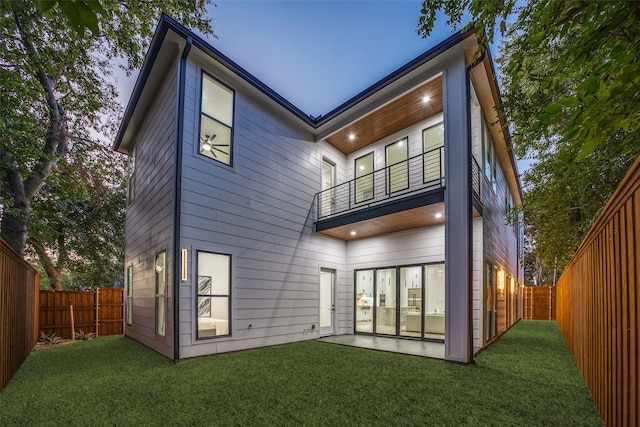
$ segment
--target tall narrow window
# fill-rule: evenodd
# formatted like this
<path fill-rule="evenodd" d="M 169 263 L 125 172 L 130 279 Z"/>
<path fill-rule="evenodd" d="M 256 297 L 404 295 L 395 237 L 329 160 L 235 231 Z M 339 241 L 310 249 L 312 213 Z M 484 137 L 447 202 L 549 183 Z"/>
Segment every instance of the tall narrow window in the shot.
<path fill-rule="evenodd" d="M 333 188 L 335 185 L 335 164 L 324 158 L 322 162 L 321 179 L 321 191 L 318 203 L 319 203 L 319 209 L 320 217 L 328 216 L 332 214 L 335 208 L 335 189 Z"/>
<path fill-rule="evenodd" d="M 155 300 L 156 316 L 155 314 L 156 321 L 155 330 L 157 335 L 161 336 L 165 336 L 166 330 L 166 254 L 164 251 L 157 254 L 155 260 Z"/>
<path fill-rule="evenodd" d="M 230 305 L 231 301 L 230 296 L 231 281 L 230 277 L 231 259 L 230 255 L 204 252 L 198 252 L 197 259 L 198 282 L 197 287 L 197 310 L 198 316 L 197 323 L 198 339 L 230 335 L 229 321 Z"/>
<path fill-rule="evenodd" d="M 132 325 L 132 318 L 133 296 L 133 265 L 128 265 L 126 272 L 126 282 L 125 286 L 126 290 L 126 300 L 125 304 L 126 314 L 126 325 Z"/>
<path fill-rule="evenodd" d="M 407 189 L 409 185 L 408 174 L 408 166 L 407 162 L 408 156 L 408 138 L 405 138 L 386 146 L 386 161 L 387 169 L 386 173 L 387 179 L 387 193 L 391 193 L 402 190 Z"/>
<path fill-rule="evenodd" d="M 484 169 L 485 175 L 487 179 L 491 184 L 495 193 L 497 187 L 496 168 L 496 156 L 495 147 L 490 132 L 488 125 L 483 121 L 483 134 L 484 156 Z"/>
<path fill-rule="evenodd" d="M 360 203 L 374 198 L 374 153 L 371 152 L 355 160 L 355 203 Z"/>
<path fill-rule="evenodd" d="M 486 263 L 485 292 L 485 340 L 489 341 L 497 335 L 497 283 L 496 285 L 497 277 L 497 268 L 489 263 Z"/>
<path fill-rule="evenodd" d="M 424 172 L 424 183 L 441 180 L 444 176 L 444 125 L 442 122 L 423 130 Z"/>
<path fill-rule="evenodd" d="M 130 204 L 134 201 L 135 191 L 135 181 L 136 159 L 136 149 L 135 145 L 129 153 L 128 172 L 128 186 L 127 193 L 128 203 Z"/>
<path fill-rule="evenodd" d="M 201 105 L 199 153 L 205 156 L 225 164 L 231 165 L 232 157 L 233 111 L 234 105 L 234 91 L 225 86 L 211 77 L 203 73 L 202 76 L 202 92 Z"/>

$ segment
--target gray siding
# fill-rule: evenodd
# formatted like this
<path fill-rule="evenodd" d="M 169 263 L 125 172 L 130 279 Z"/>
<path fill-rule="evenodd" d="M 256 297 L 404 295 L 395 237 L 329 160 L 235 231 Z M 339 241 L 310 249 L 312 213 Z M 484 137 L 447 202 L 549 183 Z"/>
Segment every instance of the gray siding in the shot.
<path fill-rule="evenodd" d="M 336 320 L 338 333 L 345 333 L 349 327 L 348 312 L 352 307 L 345 307 L 345 242 L 314 234 L 312 229 L 314 198 L 320 187 L 322 156 L 326 157 L 337 163 L 339 174 L 343 173 L 344 165 L 335 151 L 313 141 L 312 136 L 301 132 L 272 112 L 270 107 L 257 101 L 240 83 L 208 69 L 215 76 L 235 90 L 234 137 L 233 168 L 223 165 L 196 153 L 199 118 L 200 69 L 189 61 L 185 105 L 185 125 L 183 151 L 181 247 L 189 250 L 189 278 L 181 283 L 180 298 L 181 319 L 180 332 L 181 358 L 276 344 L 318 337 L 319 305 L 319 268 L 335 268 L 337 280 Z M 204 340 L 196 340 L 196 299 L 193 279 L 197 274 L 194 260 L 198 250 L 226 253 L 232 256 L 232 305 L 230 331 L 231 336 Z"/>
<path fill-rule="evenodd" d="M 172 279 L 173 275 L 172 246 L 172 229 L 174 206 L 174 153 L 176 129 L 177 77 L 177 61 L 167 72 L 165 79 L 135 139 L 136 154 L 135 191 L 135 201 L 127 207 L 125 266 L 133 265 L 133 313 L 132 326 L 125 326 L 125 334 L 141 342 L 168 357 L 173 357 L 173 333 L 172 320 L 173 316 Z M 167 283 L 166 312 L 166 336 L 155 336 L 155 254 L 166 250 Z"/>

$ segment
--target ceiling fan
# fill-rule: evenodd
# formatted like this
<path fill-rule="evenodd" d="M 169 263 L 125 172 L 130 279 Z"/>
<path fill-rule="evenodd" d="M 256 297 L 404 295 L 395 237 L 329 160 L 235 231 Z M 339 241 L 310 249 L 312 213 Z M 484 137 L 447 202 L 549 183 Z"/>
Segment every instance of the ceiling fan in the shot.
<path fill-rule="evenodd" d="M 201 147 L 202 151 L 209 151 L 216 159 L 217 157 L 214 150 L 218 151 L 223 154 L 227 155 L 229 154 L 217 147 L 229 146 L 229 144 L 212 144 L 212 141 L 217 137 L 216 133 L 211 135 L 206 135 L 200 138 L 201 140 Z"/>

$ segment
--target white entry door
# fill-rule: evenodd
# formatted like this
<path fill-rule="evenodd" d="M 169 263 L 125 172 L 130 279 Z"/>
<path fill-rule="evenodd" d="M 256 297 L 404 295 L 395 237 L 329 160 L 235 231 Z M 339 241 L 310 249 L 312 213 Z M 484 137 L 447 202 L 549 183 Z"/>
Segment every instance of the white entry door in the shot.
<path fill-rule="evenodd" d="M 333 270 L 322 269 L 320 273 L 320 293 L 319 291 L 320 305 L 319 328 L 320 335 L 331 335 L 335 333 L 334 327 L 335 321 L 335 271 Z"/>

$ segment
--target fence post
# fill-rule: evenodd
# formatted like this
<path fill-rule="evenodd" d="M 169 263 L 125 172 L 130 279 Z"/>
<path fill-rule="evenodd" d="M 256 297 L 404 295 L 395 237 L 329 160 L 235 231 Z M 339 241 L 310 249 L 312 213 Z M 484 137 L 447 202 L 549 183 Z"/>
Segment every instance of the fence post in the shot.
<path fill-rule="evenodd" d="M 96 288 L 95 295 L 95 305 L 96 309 L 95 320 L 95 334 L 96 338 L 100 335 L 98 334 L 99 330 L 99 289 L 101 288 Z"/>
<path fill-rule="evenodd" d="M 75 341 L 75 331 L 74 318 L 74 314 L 73 305 L 70 305 L 71 326 L 71 337 L 72 341 Z"/>

